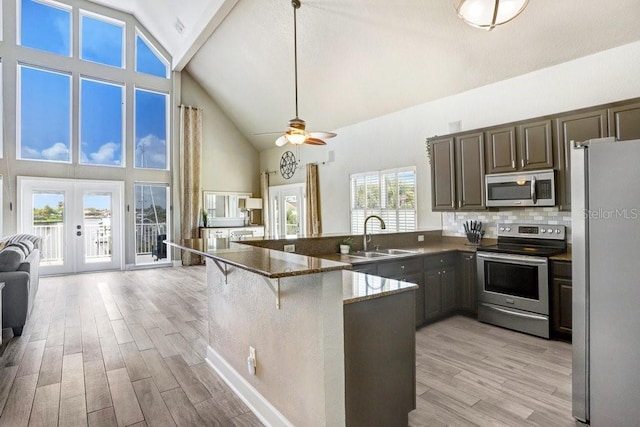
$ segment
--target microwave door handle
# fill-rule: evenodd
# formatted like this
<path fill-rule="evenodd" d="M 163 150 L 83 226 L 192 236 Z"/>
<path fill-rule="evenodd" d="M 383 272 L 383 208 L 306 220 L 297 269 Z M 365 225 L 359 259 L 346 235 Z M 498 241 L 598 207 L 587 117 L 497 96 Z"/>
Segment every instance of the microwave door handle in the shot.
<path fill-rule="evenodd" d="M 534 177 L 532 177 L 531 182 L 531 199 L 533 204 L 536 204 L 537 202 L 536 187 L 536 178 Z"/>

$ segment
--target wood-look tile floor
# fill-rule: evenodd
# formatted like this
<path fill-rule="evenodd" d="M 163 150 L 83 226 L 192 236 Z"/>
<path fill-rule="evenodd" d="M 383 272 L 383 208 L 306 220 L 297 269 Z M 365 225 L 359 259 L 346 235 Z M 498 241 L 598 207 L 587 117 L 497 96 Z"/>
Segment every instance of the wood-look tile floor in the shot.
<path fill-rule="evenodd" d="M 571 413 L 571 345 L 563 342 L 551 341 L 484 324 L 462 316 L 456 316 L 419 329 L 416 336 L 417 380 L 417 408 L 409 416 L 410 426 L 575 426 Z"/>
<path fill-rule="evenodd" d="M 203 266 L 196 266 L 41 278 L 34 309 L 21 337 L 12 338 L 0 360 L 0 426 L 163 426 L 168 425 L 261 426 L 259 421 L 204 361 L 207 340 L 205 271 Z M 474 320 L 457 316 L 417 330 L 417 409 L 410 414 L 410 426 L 471 425 L 529 425 L 552 426 L 573 425 L 570 414 L 571 349 L 568 344 L 544 340 L 479 323 Z"/>

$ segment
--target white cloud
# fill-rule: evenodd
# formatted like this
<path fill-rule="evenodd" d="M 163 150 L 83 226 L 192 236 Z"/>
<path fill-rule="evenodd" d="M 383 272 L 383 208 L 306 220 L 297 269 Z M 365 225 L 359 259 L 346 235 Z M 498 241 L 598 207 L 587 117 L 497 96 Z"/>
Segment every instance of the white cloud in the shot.
<path fill-rule="evenodd" d="M 116 152 L 121 145 L 113 142 L 109 142 L 104 144 L 99 148 L 97 152 L 91 153 L 89 155 L 91 163 L 100 164 L 120 164 L 120 159 L 115 159 Z"/>
<path fill-rule="evenodd" d="M 61 142 L 57 142 L 50 147 L 42 150 L 42 157 L 48 160 L 69 160 L 69 147 Z"/>
<path fill-rule="evenodd" d="M 136 166 L 150 168 L 166 168 L 167 164 L 166 141 L 159 138 L 152 134 L 151 134 L 139 139 L 136 145 Z"/>

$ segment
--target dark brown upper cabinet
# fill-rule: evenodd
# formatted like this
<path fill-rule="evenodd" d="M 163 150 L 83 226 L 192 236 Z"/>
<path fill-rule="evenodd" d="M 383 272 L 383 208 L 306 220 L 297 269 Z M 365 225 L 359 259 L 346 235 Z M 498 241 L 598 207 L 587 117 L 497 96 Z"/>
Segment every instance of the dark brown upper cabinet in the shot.
<path fill-rule="evenodd" d="M 551 120 L 545 120 L 527 123 L 518 126 L 518 155 L 520 164 L 518 165 L 520 170 L 529 170 L 548 169 L 553 168 L 553 151 L 552 124 Z"/>
<path fill-rule="evenodd" d="M 570 166 L 572 141 L 581 142 L 591 139 L 603 137 L 607 135 L 607 111 L 603 109 L 584 113 L 562 116 L 556 119 L 557 144 L 559 161 L 558 188 L 558 193 L 557 198 L 560 209 L 566 211 L 571 210 L 571 164 Z"/>
<path fill-rule="evenodd" d="M 541 120 L 522 124 L 518 126 L 510 126 L 486 131 L 486 156 L 486 174 L 515 172 L 523 170 L 553 169 L 554 162 L 552 124 L 551 120 Z"/>
<path fill-rule="evenodd" d="M 476 210 L 485 208 L 485 195 L 484 176 L 485 172 L 484 163 L 484 141 L 482 132 L 475 133 L 459 136 L 455 138 L 456 178 L 457 209 Z"/>
<path fill-rule="evenodd" d="M 611 108 L 608 111 L 608 116 L 609 136 L 614 136 L 619 140 L 625 140 L 640 139 L 640 103 L 635 103 Z"/>
<path fill-rule="evenodd" d="M 514 172 L 517 171 L 516 133 L 515 126 L 511 126 L 498 129 L 486 131 L 486 174 Z"/>
<path fill-rule="evenodd" d="M 455 171 L 454 138 L 449 137 L 440 139 L 430 140 L 431 175 L 432 187 L 432 207 L 434 211 L 439 211 L 456 210 Z"/>

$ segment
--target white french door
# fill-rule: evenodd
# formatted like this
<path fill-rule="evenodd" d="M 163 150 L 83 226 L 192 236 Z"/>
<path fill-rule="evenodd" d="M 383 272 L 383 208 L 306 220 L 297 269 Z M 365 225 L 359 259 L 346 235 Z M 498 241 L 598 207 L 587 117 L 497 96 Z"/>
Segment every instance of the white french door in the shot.
<path fill-rule="evenodd" d="M 60 274 L 104 270 L 122 269 L 124 257 L 123 244 L 123 199 L 124 183 L 119 181 L 77 180 L 23 177 L 18 177 L 18 231 L 42 237 L 40 270 L 41 274 Z"/>
<path fill-rule="evenodd" d="M 281 238 L 296 237 L 301 237 L 305 235 L 306 206 L 305 205 L 305 184 L 289 184 L 291 185 L 274 186 L 269 189 L 271 215 L 271 226 L 275 235 Z"/>

